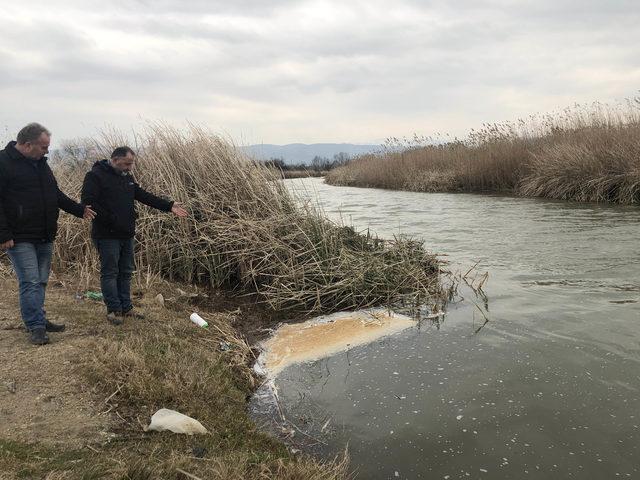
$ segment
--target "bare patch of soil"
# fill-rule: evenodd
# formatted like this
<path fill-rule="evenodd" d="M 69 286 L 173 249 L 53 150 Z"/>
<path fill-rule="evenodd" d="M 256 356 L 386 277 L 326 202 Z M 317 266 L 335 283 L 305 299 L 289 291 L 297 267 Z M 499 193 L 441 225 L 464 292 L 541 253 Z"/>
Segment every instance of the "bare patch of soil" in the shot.
<path fill-rule="evenodd" d="M 14 279 L 0 279 L 0 402 L 0 438 L 23 442 L 50 445 L 64 444 L 67 449 L 105 441 L 108 437 L 109 416 L 99 414 L 105 410 L 103 400 L 92 392 L 79 370 L 92 346 L 93 341 L 91 329 L 72 320 L 78 314 L 77 302 L 68 292 L 53 288 L 48 291 L 50 309 L 49 316 L 52 321 L 67 323 L 67 332 L 49 334 L 52 343 L 45 346 L 34 346 L 30 344 L 19 314 L 17 287 Z M 63 315 L 68 310 L 73 312 L 73 316 Z M 96 309 L 97 305 L 90 305 L 90 310 Z M 81 311 L 85 311 L 87 306 L 82 305 Z"/>

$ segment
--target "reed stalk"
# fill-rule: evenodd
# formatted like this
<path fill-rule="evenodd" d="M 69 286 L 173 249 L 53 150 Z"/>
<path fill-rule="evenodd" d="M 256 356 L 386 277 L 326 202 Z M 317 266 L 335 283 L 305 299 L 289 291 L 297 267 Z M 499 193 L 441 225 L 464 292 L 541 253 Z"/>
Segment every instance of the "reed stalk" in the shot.
<path fill-rule="evenodd" d="M 407 305 L 442 301 L 447 296 L 440 283 L 440 262 L 417 241 L 403 238 L 383 241 L 330 221 L 312 206 L 300 204 L 286 189 L 273 171 L 242 155 L 231 143 L 196 126 L 184 131 L 157 123 L 136 138 L 138 156 L 134 173 L 138 182 L 146 189 L 182 203 L 190 213 L 190 219 L 183 220 L 139 206 L 136 259 L 137 271 L 158 275 L 171 280 L 229 288 L 240 294 L 252 294 L 275 310 L 291 309 L 311 313 L 327 312 L 401 302 Z M 127 142 L 116 132 L 108 132 L 101 140 L 84 141 L 85 148 L 67 148 L 56 161 L 56 174 L 62 189 L 70 195 L 78 195 L 84 174 L 96 159 L 107 156 L 112 148 Z M 64 216 L 60 223 L 55 269 L 78 271 L 80 279 L 98 271 L 97 256 L 90 243 L 88 227 L 78 227 L 78 220 Z"/>
<path fill-rule="evenodd" d="M 465 140 L 437 141 L 429 138 L 405 141 L 393 141 L 380 153 L 364 156 L 329 172 L 325 178 L 329 184 L 429 192 L 499 192 L 522 196 L 530 196 L 589 202 L 609 202 L 625 204 L 640 204 L 640 98 L 634 98 L 614 107 L 598 103 L 587 106 L 576 106 L 551 115 L 533 116 L 510 123 L 488 124 L 477 130 L 472 130 Z"/>

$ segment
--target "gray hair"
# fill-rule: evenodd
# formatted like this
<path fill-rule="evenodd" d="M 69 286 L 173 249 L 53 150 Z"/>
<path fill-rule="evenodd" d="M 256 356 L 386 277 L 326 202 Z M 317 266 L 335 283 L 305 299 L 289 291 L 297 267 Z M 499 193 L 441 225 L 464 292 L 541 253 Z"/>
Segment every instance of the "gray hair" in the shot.
<path fill-rule="evenodd" d="M 20 130 L 17 135 L 17 144 L 24 144 L 30 142 L 34 142 L 40 138 L 43 133 L 50 137 L 51 133 L 47 128 L 40 124 L 36 122 L 32 122 L 27 125 Z"/>

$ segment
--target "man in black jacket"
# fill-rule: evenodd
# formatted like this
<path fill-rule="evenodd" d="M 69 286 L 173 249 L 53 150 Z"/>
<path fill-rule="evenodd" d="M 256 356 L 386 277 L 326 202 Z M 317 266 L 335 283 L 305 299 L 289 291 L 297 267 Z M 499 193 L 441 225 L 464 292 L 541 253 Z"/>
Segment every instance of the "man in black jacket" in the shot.
<path fill-rule="evenodd" d="M 92 237 L 100 255 L 101 267 L 101 289 L 107 309 L 107 320 L 114 325 L 121 325 L 125 317 L 143 318 L 142 314 L 134 311 L 131 299 L 130 288 L 131 277 L 134 270 L 134 244 L 136 213 L 134 204 L 135 200 L 162 211 L 171 212 L 180 217 L 185 217 L 189 214 L 176 203 L 158 197 L 142 189 L 135 181 L 131 173 L 135 158 L 134 152 L 127 146 L 115 148 L 109 161 L 105 159 L 95 163 L 91 171 L 86 174 L 82 189 L 82 201 L 91 204 L 98 214 L 92 225 Z"/>
<path fill-rule="evenodd" d="M 45 156 L 48 152 L 51 133 L 39 123 L 30 123 L 17 134 L 17 142 L 10 142 L 0 153 L 0 249 L 7 251 L 19 282 L 19 295 L 22 319 L 30 334 L 31 343 L 43 345 L 49 342 L 47 332 L 63 331 L 65 327 L 48 321 L 44 309 L 45 292 L 50 272 L 53 242 L 57 232 L 57 222 L 60 208 L 80 218 L 91 219 L 95 217 L 95 212 L 90 207 L 79 204 L 67 197 L 59 188 Z"/>

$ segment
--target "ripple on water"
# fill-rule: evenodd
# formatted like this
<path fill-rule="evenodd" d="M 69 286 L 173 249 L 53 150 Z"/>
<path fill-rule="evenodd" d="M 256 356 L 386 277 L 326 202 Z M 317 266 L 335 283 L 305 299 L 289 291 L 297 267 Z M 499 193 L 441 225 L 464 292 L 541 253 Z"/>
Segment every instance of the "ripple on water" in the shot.
<path fill-rule="evenodd" d="M 422 237 L 430 250 L 447 253 L 452 264 L 467 267 L 479 261 L 478 269 L 489 269 L 489 280 L 485 287 L 491 320 L 477 335 L 473 335 L 481 316 L 465 292 L 466 301 L 451 307 L 442 325 L 424 325 L 329 357 L 285 369 L 276 380 L 285 418 L 295 419 L 298 428 L 327 444 L 308 445 L 330 456 L 348 443 L 352 462 L 362 478 L 507 478 L 640 478 L 640 394 L 640 337 L 637 293 L 640 289 L 640 249 L 636 248 L 640 210 L 636 208 L 466 194 L 431 194 L 331 187 L 311 179 L 326 213 L 337 216 L 342 205 L 348 204 L 355 226 L 371 227 L 384 238 L 399 233 Z"/>

